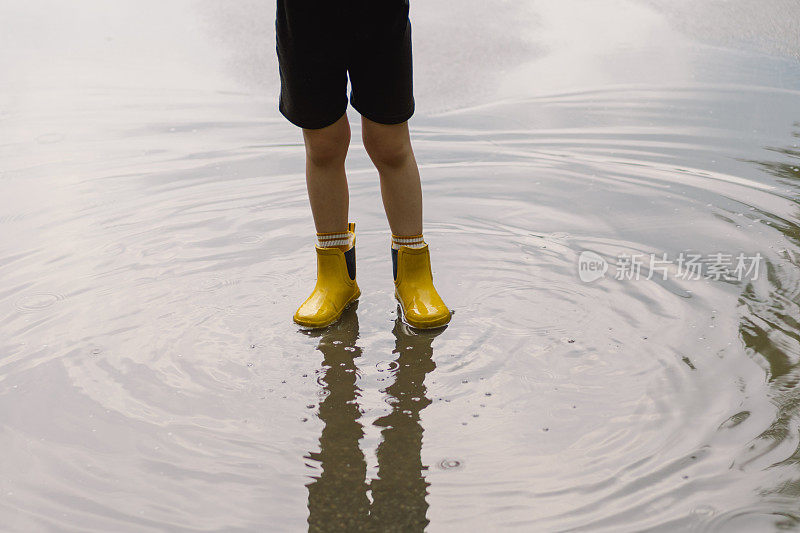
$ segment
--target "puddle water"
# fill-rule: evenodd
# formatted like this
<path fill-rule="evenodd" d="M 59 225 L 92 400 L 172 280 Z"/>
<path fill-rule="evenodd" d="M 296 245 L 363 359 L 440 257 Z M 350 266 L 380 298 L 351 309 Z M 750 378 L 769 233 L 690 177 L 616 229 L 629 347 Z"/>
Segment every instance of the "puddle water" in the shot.
<path fill-rule="evenodd" d="M 690 7 L 656 2 L 520 2 L 497 10 L 492 24 L 479 24 L 487 7 L 470 0 L 457 15 L 442 5 L 413 6 L 419 108 L 411 126 L 425 191 L 425 229 L 438 288 L 455 312 L 451 326 L 434 334 L 411 331 L 396 319 L 388 238 L 374 167 L 355 141 L 348 159 L 352 218 L 358 225 L 360 302 L 324 332 L 298 332 L 290 317 L 313 283 L 313 228 L 305 190 L 301 134 L 278 115 L 271 7 L 245 1 L 230 9 L 220 2 L 120 3 L 111 12 L 97 1 L 69 10 L 47 2 L 0 10 L 4 20 L 16 16 L 0 66 L 13 75 L 0 82 L 0 348 L 0 448 L 0 515 L 7 530 L 388 530 L 645 530 L 759 531 L 798 528 L 800 376 L 800 76 L 794 32 L 774 31 L 779 42 L 730 38 L 734 30 L 797 20 L 797 7 L 770 1 L 759 19 L 735 9 L 712 35 L 681 25 Z M 729 260 L 759 258 L 745 276 L 713 276 L 716 253 Z M 702 277 L 687 276 L 677 258 L 701 255 Z M 587 258 L 606 273 L 585 281 Z"/>

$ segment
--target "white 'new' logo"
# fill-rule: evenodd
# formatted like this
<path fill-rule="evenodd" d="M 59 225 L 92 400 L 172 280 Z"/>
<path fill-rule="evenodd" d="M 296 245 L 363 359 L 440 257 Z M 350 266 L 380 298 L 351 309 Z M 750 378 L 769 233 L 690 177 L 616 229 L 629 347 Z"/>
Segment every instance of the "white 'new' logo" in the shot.
<path fill-rule="evenodd" d="M 591 282 L 603 277 L 608 269 L 608 264 L 605 259 L 596 253 L 591 251 L 583 251 L 579 256 L 578 264 L 580 280 L 584 282 Z"/>

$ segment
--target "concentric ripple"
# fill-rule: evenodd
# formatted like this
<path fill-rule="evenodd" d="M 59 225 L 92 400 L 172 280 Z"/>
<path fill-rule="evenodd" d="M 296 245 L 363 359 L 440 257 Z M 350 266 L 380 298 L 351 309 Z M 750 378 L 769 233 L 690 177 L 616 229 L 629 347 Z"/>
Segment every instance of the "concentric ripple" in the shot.
<path fill-rule="evenodd" d="M 103 81 L 83 87 L 4 85 L 15 105 L 0 112 L 14 139 L 1 139 L 0 322 L 2 326 L 0 516 L 4 530 L 189 531 L 293 531 L 326 526 L 342 530 L 519 531 L 756 531 L 798 528 L 800 483 L 800 213 L 799 204 L 800 68 L 784 58 L 689 45 L 671 32 L 667 52 L 626 44 L 596 53 L 616 57 L 620 69 L 592 67 L 577 30 L 561 41 L 567 58 L 554 49 L 538 60 L 528 35 L 509 35 L 506 41 L 530 52 L 532 64 L 510 73 L 512 56 L 490 65 L 455 65 L 480 70 L 479 101 L 457 107 L 424 92 L 411 127 L 425 193 L 425 230 L 436 285 L 455 315 L 447 329 L 414 331 L 397 318 L 388 235 L 375 169 L 360 143 L 357 121 L 347 164 L 352 219 L 358 223 L 358 278 L 363 296 L 326 330 L 299 330 L 290 316 L 312 288 L 315 274 L 314 232 L 303 173 L 305 153 L 300 133 L 278 116 L 269 92 L 206 86 L 209 65 L 198 63 L 199 78 L 169 86 L 166 70 L 137 70 L 142 47 L 106 41 L 106 27 L 122 33 L 137 6 L 117 26 L 99 23 L 92 50 L 104 43 L 126 68 L 124 84 L 106 83 L 107 63 L 74 72 L 103 72 Z M 676 258 L 694 253 L 708 270 L 716 254 L 759 256 L 759 276 L 686 278 Z M 648 50 L 664 61 L 674 79 L 630 79 Z M 520 80 L 526 72 L 548 73 L 502 98 L 484 98 L 492 79 Z M 582 67 L 597 78 L 568 90 L 533 89 Z M 149 20 L 129 23 L 152 32 L 159 58 L 176 43 Z M 185 34 L 187 57 L 203 56 L 220 46 Z M 179 2 L 158 8 L 183 31 L 186 6 Z M 509 32 L 533 4 L 503 6 Z M 422 71 L 442 71 L 429 41 Z M 645 10 L 642 28 L 665 31 L 656 15 Z M 460 29 L 460 46 L 476 39 Z M 536 12 L 552 17 L 556 2 Z M 11 81 L 34 76 L 43 63 Z M 633 256 L 646 262 L 626 271 Z"/>

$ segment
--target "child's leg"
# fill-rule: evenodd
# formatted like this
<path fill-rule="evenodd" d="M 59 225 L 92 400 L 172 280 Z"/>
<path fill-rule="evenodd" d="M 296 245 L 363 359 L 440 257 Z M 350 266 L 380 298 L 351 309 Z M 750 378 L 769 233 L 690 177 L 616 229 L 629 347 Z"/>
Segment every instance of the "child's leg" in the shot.
<path fill-rule="evenodd" d="M 363 142 L 369 156 L 378 170 L 383 204 L 392 233 L 399 236 L 422 235 L 422 195 L 419 172 L 412 148 L 407 122 L 389 125 L 377 123 L 362 116 L 362 132 Z"/>
<path fill-rule="evenodd" d="M 306 183 L 315 225 L 317 233 L 325 233 L 346 232 L 348 227 L 349 194 L 345 170 L 345 160 L 350 140 L 350 129 L 346 114 L 332 125 L 319 129 L 303 129 L 303 134 L 306 152 Z"/>
<path fill-rule="evenodd" d="M 348 224 L 348 212 L 349 196 L 344 164 L 350 138 L 350 128 L 344 113 L 337 121 L 330 125 L 319 129 L 303 129 L 306 152 L 306 180 L 308 193 L 317 232 L 317 282 L 311 294 L 298 309 L 294 316 L 294 322 L 309 327 L 323 327 L 338 319 L 345 307 L 360 295 L 360 290 L 356 282 L 355 257 L 355 224 Z"/>
<path fill-rule="evenodd" d="M 396 297 L 400 302 L 404 318 L 410 325 L 421 328 L 430 328 L 443 326 L 449 322 L 452 315 L 434 287 L 428 247 L 422 236 L 422 196 L 419 170 L 412 150 L 407 122 L 396 124 L 381 124 L 362 116 L 362 131 L 364 144 L 371 159 L 379 171 L 382 196 L 385 210 L 392 232 L 392 248 L 393 270 Z"/>

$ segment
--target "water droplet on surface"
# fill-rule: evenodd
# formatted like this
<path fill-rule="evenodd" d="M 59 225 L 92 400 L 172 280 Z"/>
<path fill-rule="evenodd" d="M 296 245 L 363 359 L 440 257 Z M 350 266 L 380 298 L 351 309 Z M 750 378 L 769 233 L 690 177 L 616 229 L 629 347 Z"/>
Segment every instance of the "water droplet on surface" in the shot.
<path fill-rule="evenodd" d="M 376 369 L 380 372 L 393 371 L 399 368 L 399 364 L 395 361 L 381 361 L 376 364 Z"/>
<path fill-rule="evenodd" d="M 244 235 L 240 237 L 240 242 L 243 244 L 255 244 L 259 243 L 263 241 L 263 237 L 259 235 Z"/>
<path fill-rule="evenodd" d="M 126 250 L 125 246 L 121 243 L 111 243 L 102 248 L 102 253 L 109 255 L 114 256 L 122 254 Z"/>
<path fill-rule="evenodd" d="M 64 300 L 65 296 L 55 293 L 43 293 L 35 293 L 24 296 L 17 301 L 16 304 L 17 309 L 21 311 L 32 312 L 43 310 L 48 308 L 60 301 Z"/>
<path fill-rule="evenodd" d="M 446 470 L 461 468 L 462 466 L 462 462 L 456 459 L 443 459 L 437 464 L 441 469 Z"/>

